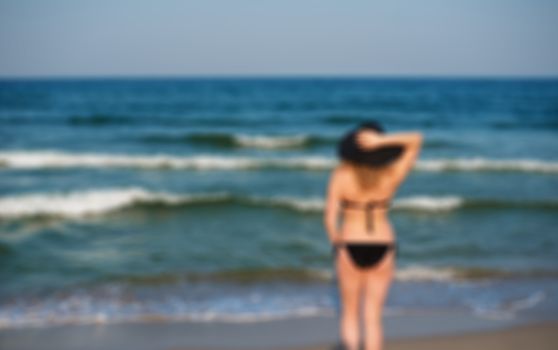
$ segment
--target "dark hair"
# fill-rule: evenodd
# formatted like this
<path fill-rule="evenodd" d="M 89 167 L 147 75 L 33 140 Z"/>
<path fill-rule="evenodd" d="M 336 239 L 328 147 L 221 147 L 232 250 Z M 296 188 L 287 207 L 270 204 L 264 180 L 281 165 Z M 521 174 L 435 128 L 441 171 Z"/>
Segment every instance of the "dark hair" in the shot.
<path fill-rule="evenodd" d="M 358 130 L 362 129 L 369 130 L 373 130 L 379 133 L 385 133 L 385 130 L 382 125 L 378 122 L 374 120 L 372 120 L 370 121 L 361 123 L 357 129 Z"/>
<path fill-rule="evenodd" d="M 404 149 L 402 145 L 386 146 L 371 150 L 362 150 L 357 144 L 355 138 L 356 134 L 362 129 L 369 130 L 373 130 L 381 134 L 385 133 L 384 128 L 376 120 L 371 120 L 360 124 L 356 129 L 353 129 L 346 133 L 339 142 L 337 152 L 340 159 L 346 160 L 354 163 L 366 165 L 374 167 L 382 167 L 389 164 L 400 156 Z"/>

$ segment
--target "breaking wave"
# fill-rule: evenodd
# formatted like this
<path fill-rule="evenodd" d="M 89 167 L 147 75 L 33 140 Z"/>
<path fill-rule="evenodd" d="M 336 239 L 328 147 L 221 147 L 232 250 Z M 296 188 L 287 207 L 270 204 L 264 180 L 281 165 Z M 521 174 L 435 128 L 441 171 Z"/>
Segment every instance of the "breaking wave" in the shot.
<path fill-rule="evenodd" d="M 260 157 L 205 155 L 183 156 L 162 154 L 146 155 L 140 155 L 85 153 L 71 153 L 60 151 L 5 151 L 0 153 L 0 167 L 18 169 L 69 168 L 83 167 L 92 168 L 125 168 L 160 169 L 222 170 L 279 169 L 329 170 L 338 163 L 335 158 L 318 156 L 278 157 Z M 467 159 L 439 159 L 419 160 L 415 168 L 417 171 L 436 172 L 450 171 L 493 172 L 505 171 L 512 172 L 547 173 L 554 174 L 558 173 L 558 162 L 530 159 L 509 159 L 505 160 L 477 158 Z M 250 137 L 244 140 L 238 141 L 262 147 L 281 147 L 298 142 L 294 139 L 261 139 Z"/>
<path fill-rule="evenodd" d="M 126 209 L 137 208 L 147 205 L 152 209 L 157 206 L 163 209 L 170 206 L 185 206 L 194 204 L 215 205 L 240 205 L 275 208 L 281 208 L 303 213 L 314 213 L 321 212 L 324 207 L 324 198 L 316 197 L 302 198 L 291 196 L 279 196 L 265 197 L 238 195 L 226 192 L 191 194 L 177 194 L 153 191 L 138 187 L 98 189 L 61 193 L 37 193 L 9 196 L 0 198 L 0 217 L 7 218 L 21 218 L 50 216 L 68 218 L 76 218 L 102 215 Z M 453 211 L 460 208 L 470 209 L 522 207 L 554 210 L 558 209 L 558 202 L 547 201 L 529 202 L 474 199 L 467 199 L 456 196 L 412 196 L 394 200 L 393 209 L 399 211 L 408 211 L 420 213 L 440 213 Z"/>
<path fill-rule="evenodd" d="M 203 170 L 238 170 L 270 168 L 287 168 L 317 170 L 331 169 L 337 161 L 333 159 L 322 157 L 310 157 L 268 158 L 217 156 L 212 155 L 176 156 L 162 154 L 150 155 L 118 155 L 87 153 L 75 154 L 56 151 L 48 151 L 26 152 L 11 151 L 11 152 L 0 152 L 0 167 L 20 169 L 67 168 L 83 167 L 90 168 L 129 168 L 152 169 L 180 169 Z"/>
<path fill-rule="evenodd" d="M 197 275 L 199 284 L 192 284 L 190 278 L 197 278 L 182 274 L 171 274 L 115 279 L 85 288 L 80 287 L 41 296 L 24 294 L 3 300 L 0 304 L 0 329 L 80 324 L 108 324 L 128 322 L 172 322 L 176 321 L 246 323 L 322 315 L 331 315 L 335 313 L 335 303 L 327 289 L 315 289 L 316 283 L 304 284 L 299 282 L 321 282 L 320 286 L 328 286 L 334 277 L 331 270 L 318 270 L 261 268 L 254 270 L 235 270 Z M 509 272 L 486 269 L 479 272 L 475 269 L 411 265 L 397 269 L 395 277 L 397 281 L 414 283 L 431 282 L 450 284 L 466 280 L 505 277 Z M 519 311 L 532 308 L 547 298 L 545 291 L 537 291 L 519 297 L 491 299 L 489 303 L 481 299 L 484 294 L 474 290 L 473 298 L 458 299 L 459 304 L 468 308 L 472 314 L 487 318 L 514 318 Z M 286 279 L 302 288 L 298 294 L 286 293 L 268 286 L 273 280 L 282 281 Z M 219 290 L 225 290 L 229 293 L 207 293 L 208 286 L 213 286 L 216 281 Z M 406 306 L 393 308 L 387 307 L 387 313 L 406 313 Z M 303 285 L 311 287 L 305 290 Z"/>
<path fill-rule="evenodd" d="M 464 159 L 439 159 L 423 160 L 418 162 L 416 169 L 422 171 L 431 171 L 435 172 L 450 171 L 469 171 L 473 172 L 477 171 L 482 172 L 498 171 L 519 172 L 544 173 L 558 173 L 558 161 L 548 161 L 532 159 L 497 159 L 475 158 L 466 158 Z"/>
<path fill-rule="evenodd" d="M 141 137 L 140 140 L 147 143 L 181 143 L 210 146 L 218 148 L 229 148 L 244 147 L 264 149 L 289 149 L 306 148 L 334 142 L 336 140 L 320 136 L 304 135 L 283 136 L 275 135 L 255 135 L 241 134 L 219 133 L 211 133 L 175 134 L 154 134 Z"/>

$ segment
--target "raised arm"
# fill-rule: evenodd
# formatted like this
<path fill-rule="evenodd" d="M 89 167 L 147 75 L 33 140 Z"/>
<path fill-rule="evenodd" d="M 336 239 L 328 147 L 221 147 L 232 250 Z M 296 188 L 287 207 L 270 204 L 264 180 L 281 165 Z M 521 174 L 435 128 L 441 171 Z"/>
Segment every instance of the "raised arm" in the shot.
<path fill-rule="evenodd" d="M 363 131 L 357 137 L 357 141 L 362 148 L 369 149 L 386 146 L 391 146 L 400 145 L 404 147 L 404 150 L 402 155 L 393 166 L 394 171 L 393 174 L 396 185 L 398 185 L 403 181 L 414 165 L 422 146 L 423 137 L 421 133 L 417 132 L 411 132 L 387 134 L 379 134 L 375 132 Z"/>
<path fill-rule="evenodd" d="M 324 211 L 324 224 L 327 234 L 329 240 L 332 245 L 339 239 L 338 228 L 339 203 L 340 197 L 339 187 L 340 181 L 340 173 L 338 167 L 331 174 L 327 188 L 327 192 Z"/>

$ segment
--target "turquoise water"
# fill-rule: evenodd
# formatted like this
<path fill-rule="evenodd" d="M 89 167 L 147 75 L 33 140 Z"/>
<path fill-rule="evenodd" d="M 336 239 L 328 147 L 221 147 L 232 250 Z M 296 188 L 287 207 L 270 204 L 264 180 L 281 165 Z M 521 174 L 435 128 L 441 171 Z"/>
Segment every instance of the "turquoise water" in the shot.
<path fill-rule="evenodd" d="M 415 170 L 397 194 L 391 214 L 400 244 L 397 277 L 388 301 L 388 312 L 406 312 L 417 309 L 460 308 L 483 317 L 545 317 L 557 310 L 558 274 L 558 80 L 352 79 L 347 78 L 233 79 L 213 79 L 0 81 L 0 327 L 156 319 L 255 321 L 266 318 L 335 312 L 337 306 L 330 252 L 322 224 L 323 197 L 330 170 L 336 165 L 335 146 L 339 136 L 364 120 L 377 119 L 390 131 L 420 130 L 425 136 L 425 145 Z"/>

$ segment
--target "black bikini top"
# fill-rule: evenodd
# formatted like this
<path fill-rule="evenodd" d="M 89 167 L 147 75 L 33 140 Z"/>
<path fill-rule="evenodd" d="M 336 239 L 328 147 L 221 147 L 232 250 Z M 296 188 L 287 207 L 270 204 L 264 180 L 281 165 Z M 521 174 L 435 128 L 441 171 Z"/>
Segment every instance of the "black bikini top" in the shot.
<path fill-rule="evenodd" d="M 342 208 L 347 209 L 359 209 L 367 211 L 366 214 L 366 224 L 367 232 L 372 234 L 373 228 L 372 213 L 371 209 L 380 207 L 389 208 L 390 203 L 390 199 L 378 200 L 374 200 L 365 202 L 361 202 L 351 201 L 343 198 L 340 202 Z"/>

